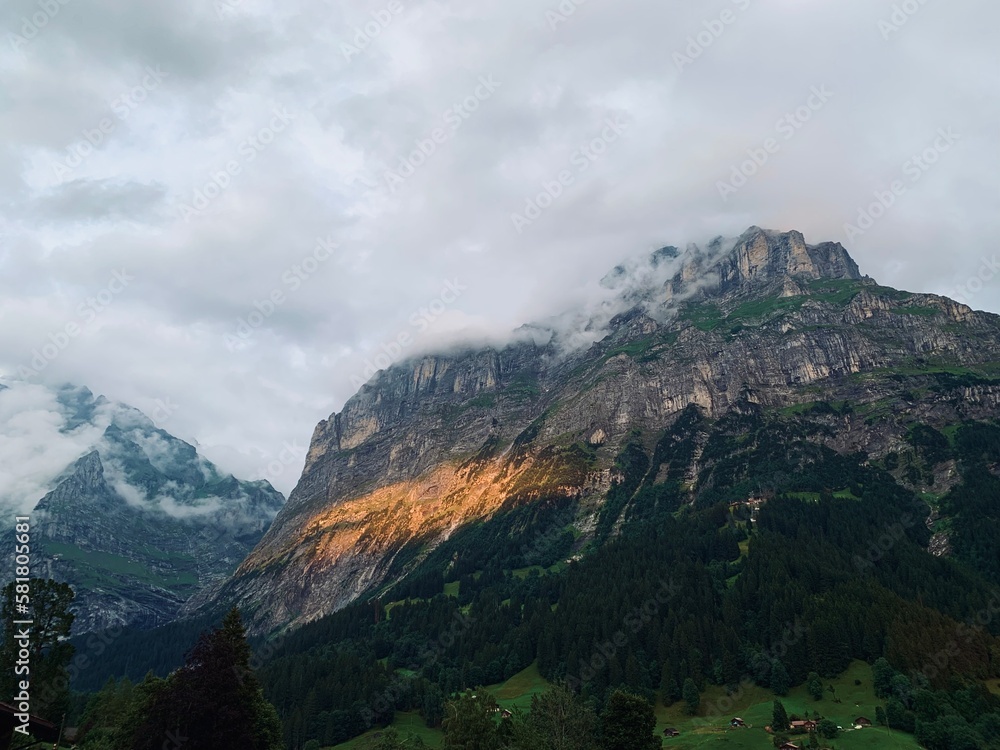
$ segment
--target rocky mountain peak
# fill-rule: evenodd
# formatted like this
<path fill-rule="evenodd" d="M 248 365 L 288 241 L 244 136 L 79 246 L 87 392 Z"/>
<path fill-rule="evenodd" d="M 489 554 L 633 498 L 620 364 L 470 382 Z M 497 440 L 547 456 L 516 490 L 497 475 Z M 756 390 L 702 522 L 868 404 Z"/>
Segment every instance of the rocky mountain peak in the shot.
<path fill-rule="evenodd" d="M 735 240 L 715 239 L 706 248 L 694 247 L 690 249 L 684 265 L 666 285 L 667 300 L 697 296 L 727 296 L 739 294 L 784 294 L 789 283 L 795 280 L 842 279 L 863 279 L 857 264 L 839 243 L 829 242 L 809 246 L 799 231 L 780 232 L 752 226 Z"/>

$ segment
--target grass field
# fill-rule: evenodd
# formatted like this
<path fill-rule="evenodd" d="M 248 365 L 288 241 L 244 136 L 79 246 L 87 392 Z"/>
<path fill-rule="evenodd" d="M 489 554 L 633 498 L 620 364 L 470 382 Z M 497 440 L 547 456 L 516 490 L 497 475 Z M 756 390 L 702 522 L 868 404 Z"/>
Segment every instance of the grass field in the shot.
<path fill-rule="evenodd" d="M 731 697 L 723 689 L 712 685 L 703 694 L 699 717 L 686 716 L 683 703 L 656 706 L 656 734 L 661 737 L 664 727 L 674 727 L 681 731 L 680 737 L 663 739 L 663 747 L 685 750 L 724 746 L 736 750 L 766 750 L 773 747 L 772 736 L 763 728 L 771 723 L 774 693 L 752 684 L 746 684 Z M 847 671 L 836 679 L 824 683 L 834 687 L 834 694 L 826 690 L 821 701 L 814 701 L 803 686 L 793 688 L 788 695 L 780 698 L 790 716 L 816 712 L 844 727 L 845 731 L 832 741 L 821 741 L 823 747 L 834 747 L 838 750 L 918 750 L 919 746 L 913 736 L 876 727 L 857 730 L 851 729 L 854 719 L 864 716 L 874 721 L 876 707 L 879 703 L 873 694 L 871 667 L 863 662 L 853 662 Z M 529 708 L 532 695 L 546 691 L 551 686 L 538 672 L 536 664 L 532 665 L 503 683 L 486 687 L 504 708 Z M 397 713 L 393 725 L 402 736 L 412 733 L 419 735 L 429 747 L 438 748 L 442 743 L 442 732 L 426 728 L 420 716 L 416 712 Z M 381 730 L 374 730 L 349 742 L 336 746 L 337 750 L 368 750 Z M 739 716 L 749 725 L 744 729 L 729 729 L 730 719 Z M 808 737 L 792 735 L 792 741 L 804 747 Z M 1000 689 L 1000 681 L 992 686 Z"/>
<path fill-rule="evenodd" d="M 680 702 L 668 707 L 657 706 L 657 733 L 661 735 L 665 727 L 674 727 L 681 731 L 680 737 L 663 739 L 664 748 L 691 749 L 725 745 L 733 749 L 760 749 L 773 748 L 772 737 L 763 728 L 771 723 L 774 693 L 749 683 L 731 697 L 727 697 L 724 689 L 712 686 L 702 696 L 701 715 L 693 718 L 686 715 Z M 826 692 L 820 701 L 814 701 L 803 686 L 793 688 L 787 696 L 780 698 L 789 715 L 804 717 L 806 711 L 819 713 L 846 729 L 835 740 L 825 742 L 841 750 L 852 750 L 856 748 L 879 748 L 916 750 L 919 746 L 912 736 L 875 727 L 859 730 L 850 730 L 855 717 L 864 716 L 874 721 L 875 708 L 879 703 L 874 697 L 870 666 L 862 662 L 853 662 L 848 670 L 837 679 L 825 682 L 834 686 L 835 694 Z M 749 725 L 747 729 L 728 729 L 729 721 L 734 717 L 740 717 Z M 804 746 L 794 735 L 792 741 Z M 803 734 L 799 739 L 808 740 Z"/>

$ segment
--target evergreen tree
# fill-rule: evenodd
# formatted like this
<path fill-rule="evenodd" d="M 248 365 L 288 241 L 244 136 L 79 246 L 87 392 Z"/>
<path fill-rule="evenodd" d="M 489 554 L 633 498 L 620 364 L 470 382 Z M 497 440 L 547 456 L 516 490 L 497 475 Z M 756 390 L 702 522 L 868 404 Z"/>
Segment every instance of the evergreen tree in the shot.
<path fill-rule="evenodd" d="M 779 660 L 775 660 L 772 664 L 770 680 L 770 689 L 776 694 L 780 696 L 786 696 L 791 686 L 789 675 L 783 663 Z"/>
<path fill-rule="evenodd" d="M 892 679 L 896 673 L 885 657 L 880 657 L 872 664 L 873 684 L 874 691 L 877 697 L 886 698 L 891 694 L 892 686 Z"/>
<path fill-rule="evenodd" d="M 810 672 L 807 677 L 807 691 L 813 699 L 817 701 L 821 700 L 823 693 L 823 685 L 819 674 L 815 672 Z"/>
<path fill-rule="evenodd" d="M 700 705 L 700 693 L 695 682 L 692 678 L 686 678 L 682 690 L 682 695 L 686 705 L 684 710 L 687 714 L 692 716 L 696 714 Z"/>
<path fill-rule="evenodd" d="M 3 635 L 0 644 L 0 690 L 4 700 L 11 700 L 18 691 L 17 684 L 26 677 L 16 673 L 19 646 L 16 640 L 19 626 L 11 624 L 16 620 L 31 620 L 32 624 L 28 630 L 28 648 L 30 656 L 31 712 L 59 724 L 69 707 L 69 677 L 67 668 L 75 650 L 68 640 L 74 618 L 69 608 L 74 598 L 74 592 L 67 584 L 48 579 L 32 579 L 26 584 L 9 583 L 2 589 L 0 613 L 2 619 Z M 18 609 L 25 593 L 30 604 L 30 613 L 26 614 Z"/>
<path fill-rule="evenodd" d="M 887 726 L 887 719 L 885 711 L 882 706 L 877 706 L 875 710 L 876 724 L 883 726 Z"/>
<path fill-rule="evenodd" d="M 202 635 L 188 656 L 184 666 L 170 677 L 163 688 L 154 693 L 144 722 L 138 727 L 133 738 L 135 750 L 161 750 L 164 737 L 172 737 L 187 750 L 281 750 L 283 746 L 280 720 L 273 706 L 266 701 L 258 681 L 249 664 L 251 654 L 238 609 L 233 608 L 226 616 L 220 628 Z"/>
<path fill-rule="evenodd" d="M 783 704 L 780 700 L 775 700 L 773 703 L 772 724 L 771 725 L 774 732 L 779 732 L 786 731 L 790 728 L 790 724 L 786 710 Z"/>
<path fill-rule="evenodd" d="M 645 698 L 620 690 L 614 690 L 601 717 L 602 734 L 604 750 L 656 750 L 662 746 L 660 739 L 654 734 L 656 720 L 652 705 Z"/>

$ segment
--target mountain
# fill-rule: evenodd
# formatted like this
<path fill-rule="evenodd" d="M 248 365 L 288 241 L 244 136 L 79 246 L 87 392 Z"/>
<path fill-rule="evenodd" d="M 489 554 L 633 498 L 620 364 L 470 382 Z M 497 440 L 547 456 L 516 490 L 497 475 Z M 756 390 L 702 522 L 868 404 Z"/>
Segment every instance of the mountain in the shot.
<path fill-rule="evenodd" d="M 807 244 L 799 232 L 780 233 L 753 227 L 738 238 L 685 249 L 666 247 L 643 260 L 619 265 L 602 282 L 609 295 L 596 309 L 564 318 L 580 324 L 568 330 L 557 321 L 528 326 L 506 348 L 465 348 L 396 364 L 377 374 L 336 413 L 315 428 L 302 478 L 269 529 L 217 596 L 250 610 L 256 631 L 307 623 L 364 598 L 402 599 L 421 575 L 450 577 L 485 562 L 472 541 L 483 525 L 506 528 L 505 569 L 590 554 L 637 519 L 758 497 L 858 497 L 846 477 L 884 470 L 890 493 L 903 492 L 925 547 L 981 564 L 995 552 L 970 531 L 970 519 L 949 502 L 968 468 L 951 450 L 958 425 L 993 423 L 1000 414 L 1000 318 L 939 296 L 890 290 L 864 275 L 839 243 Z M 525 550 L 522 539 L 536 537 L 560 541 Z M 843 482 L 828 467 L 841 466 Z"/>
<path fill-rule="evenodd" d="M 139 410 L 94 396 L 88 389 L 68 386 L 53 392 L 21 384 L 14 387 L 22 395 L 22 411 L 9 421 L 22 423 L 22 441 L 38 431 L 38 424 L 59 425 L 41 435 L 49 461 L 34 485 L 41 497 L 30 511 L 34 573 L 70 583 L 76 591 L 74 632 L 79 633 L 128 625 L 149 628 L 174 620 L 186 602 L 206 596 L 231 573 L 261 537 L 285 499 L 265 481 L 241 481 L 220 471 L 191 445 L 160 429 Z M 58 463 L 67 455 L 78 456 L 60 470 Z M 26 406 L 41 395 L 43 399 L 37 409 Z"/>

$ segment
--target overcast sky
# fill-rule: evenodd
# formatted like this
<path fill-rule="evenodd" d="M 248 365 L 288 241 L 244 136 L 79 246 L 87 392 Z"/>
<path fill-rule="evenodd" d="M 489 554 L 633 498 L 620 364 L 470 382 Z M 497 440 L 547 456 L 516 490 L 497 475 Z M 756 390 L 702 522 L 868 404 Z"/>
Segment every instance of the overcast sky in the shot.
<path fill-rule="evenodd" d="M 333 2 L 242 0 L 4 0 L 0 19 L 0 374 L 49 383 L 72 382 L 136 406 L 237 476 L 270 478 L 285 493 L 294 485 L 314 423 L 340 408 L 384 343 L 409 333 L 405 357 L 459 336 L 496 335 L 584 299 L 600 276 L 626 256 L 671 244 L 738 234 L 751 225 L 803 231 L 808 241 L 842 240 L 864 271 L 891 287 L 963 296 L 975 308 L 1000 312 L 1000 281 L 992 279 L 998 232 L 999 9 L 985 0 L 716 0 L 712 2 L 480 0 Z"/>

